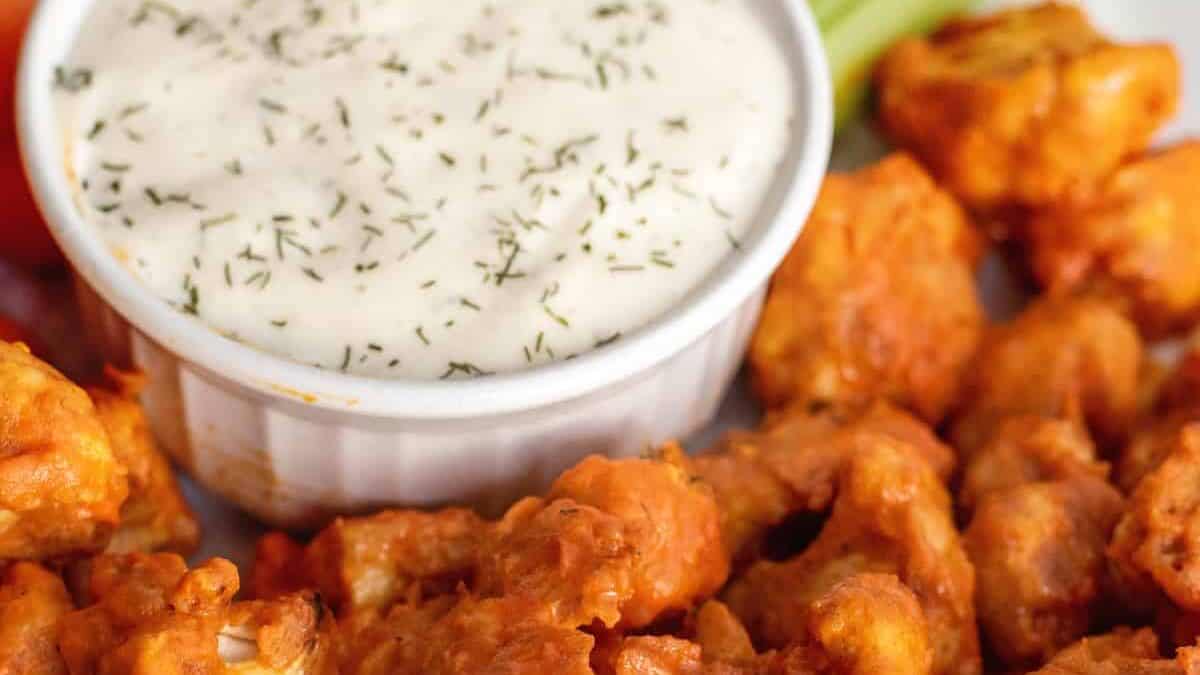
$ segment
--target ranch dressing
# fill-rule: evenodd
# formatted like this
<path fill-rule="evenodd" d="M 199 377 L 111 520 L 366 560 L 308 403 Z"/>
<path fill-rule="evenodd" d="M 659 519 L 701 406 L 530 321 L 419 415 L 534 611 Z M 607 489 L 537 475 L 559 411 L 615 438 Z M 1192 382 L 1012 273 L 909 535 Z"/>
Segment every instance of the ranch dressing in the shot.
<path fill-rule="evenodd" d="M 794 95 L 786 59 L 745 0 L 97 0 L 69 60 L 56 73 L 60 117 L 78 208 L 129 271 L 173 307 L 232 339 L 320 368 L 381 377 L 454 378 L 516 370 L 568 358 L 614 342 L 667 311 L 741 246 L 788 143 Z"/>

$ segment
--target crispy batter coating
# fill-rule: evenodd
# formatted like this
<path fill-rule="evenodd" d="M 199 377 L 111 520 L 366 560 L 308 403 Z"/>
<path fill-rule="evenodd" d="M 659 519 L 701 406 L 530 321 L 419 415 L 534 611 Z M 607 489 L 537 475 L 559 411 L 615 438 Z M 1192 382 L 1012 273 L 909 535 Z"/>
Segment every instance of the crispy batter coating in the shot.
<path fill-rule="evenodd" d="M 1194 226 L 1200 218 L 1200 196 L 1194 188 L 1200 178 L 1200 142 L 1191 141 L 1130 161 L 1100 183 L 1093 193 L 1057 203 L 1034 216 L 1030 225 L 1033 267 L 1038 279 L 1054 294 L 1084 289 L 1110 298 L 1130 313 L 1144 333 L 1157 337 L 1192 325 L 1200 316 L 1200 229 Z"/>
<path fill-rule="evenodd" d="M 475 566 L 477 549 L 485 527 L 484 521 L 471 511 L 463 508 L 430 513 L 404 510 L 386 511 L 367 517 L 337 519 L 303 549 L 282 534 L 269 535 L 259 543 L 254 575 L 256 596 L 268 598 L 278 594 L 313 586 L 341 615 L 364 608 L 385 608 L 397 600 L 414 594 L 433 595 L 452 592 L 459 583 L 470 580 Z"/>
<path fill-rule="evenodd" d="M 1170 660 L 1160 658 L 1158 640 L 1153 631 L 1149 629 L 1135 630 L 1122 626 L 1107 634 L 1085 638 L 1058 653 L 1048 664 L 1031 675 L 1193 675 L 1199 671 L 1194 669 L 1194 655 L 1188 650 L 1181 650 L 1177 658 Z"/>
<path fill-rule="evenodd" d="M 1007 418 L 1025 414 L 1079 421 L 1084 424 L 1101 445 L 1119 445 L 1134 420 L 1138 407 L 1139 378 L 1143 357 L 1142 343 L 1133 325 L 1116 310 L 1104 302 L 1089 298 L 1041 298 L 1008 324 L 993 328 L 977 355 L 951 435 L 956 447 L 968 458 L 986 442 Z"/>
<path fill-rule="evenodd" d="M 982 498 L 963 540 L 977 574 L 976 605 L 982 632 L 995 653 L 1010 667 L 1036 667 L 1085 634 L 1104 599 L 1107 542 L 1124 507 L 1122 496 L 1102 478 L 1085 473 L 1071 478 L 1026 484 L 988 492 Z"/>
<path fill-rule="evenodd" d="M 668 448 L 666 458 L 611 460 L 593 455 L 561 475 L 545 498 L 521 501 L 496 528 L 480 556 L 480 592 L 489 595 L 516 595 L 554 604 L 568 625 L 584 625 L 597 618 L 607 625 L 633 629 L 647 625 L 666 612 L 684 612 L 721 587 L 729 575 L 729 565 L 721 540 L 720 519 L 716 503 L 706 485 L 691 478 L 674 449 Z"/>
<path fill-rule="evenodd" d="M 904 40 L 892 47 L 877 70 L 880 123 L 895 143 L 918 154 L 953 192 L 974 208 L 988 211 L 1008 204 L 1039 206 L 1084 189 L 1113 170 L 1123 158 L 1146 147 L 1155 131 L 1176 112 L 1179 95 L 1180 66 L 1169 45 L 1121 45 L 1099 34 L 1076 6 L 1048 4 L 953 21 L 930 37 Z"/>
<path fill-rule="evenodd" d="M 617 675 L 874 675 L 926 675 L 932 672 L 933 651 L 921 607 L 912 592 L 891 575 L 862 574 L 853 576 L 837 584 L 812 604 L 803 636 L 783 651 L 766 653 L 761 655 L 729 654 L 719 647 L 715 652 L 704 640 L 694 643 L 671 637 L 627 637 L 613 658 L 612 670 Z"/>
<path fill-rule="evenodd" d="M 908 155 L 898 154 L 851 175 L 829 175 L 800 238 L 776 273 L 749 355 L 755 390 L 769 408 L 792 402 L 854 410 L 878 398 L 888 399 L 935 423 L 941 419 L 956 395 L 963 370 L 978 343 L 985 321 L 973 282 L 972 265 L 979 251 L 974 232 L 961 208 Z"/>
<path fill-rule="evenodd" d="M 756 559 L 765 533 L 795 512 L 824 512 L 832 501 L 840 469 L 857 448 L 857 438 L 864 434 L 882 434 L 905 442 L 921 454 L 943 480 L 948 480 L 954 469 L 955 455 L 922 421 L 880 400 L 858 415 L 843 415 L 830 409 L 814 410 L 796 404 L 771 414 L 761 430 L 730 432 L 713 450 L 690 459 L 691 471 L 711 486 L 721 513 L 722 537 L 731 558 L 740 564 Z"/>
<path fill-rule="evenodd" d="M 1030 483 L 1080 477 L 1093 477 L 1103 481 L 1108 477 L 1109 465 L 1097 460 L 1095 448 L 1086 431 L 1077 422 L 1026 415 L 1005 420 L 991 438 L 971 458 L 965 469 L 957 497 L 958 505 L 969 515 L 982 498 L 989 493 L 1002 491 Z"/>
<path fill-rule="evenodd" d="M 975 576 L 953 523 L 950 496 L 934 471 L 911 446 L 883 435 L 862 435 L 854 453 L 841 469 L 832 515 L 815 541 L 800 555 L 784 563 L 764 561 L 754 565 L 725 592 L 725 599 L 761 646 L 781 648 L 803 637 L 813 601 L 842 580 L 859 573 L 895 573 L 916 595 L 927 619 L 934 652 L 933 673 L 970 675 L 981 672 L 973 602 Z"/>
<path fill-rule="evenodd" d="M 1131 497 L 1129 506 L 1116 528 L 1109 549 L 1109 556 L 1122 584 L 1134 592 L 1145 588 L 1144 596 L 1158 589 L 1183 610 L 1195 612 L 1200 611 L 1200 488 L 1200 425 L 1189 425 L 1181 431 L 1171 452 L 1157 468 L 1142 479 Z"/>
<path fill-rule="evenodd" d="M 334 671 L 332 617 L 312 593 L 294 595 L 275 600 L 230 604 L 240 585 L 235 567 L 227 561 L 215 559 L 189 571 L 183 559 L 173 554 L 151 554 L 104 555 L 92 561 L 89 594 L 92 605 L 63 617 L 58 626 L 59 649 L 72 675 L 309 675 L 331 675 Z"/>
<path fill-rule="evenodd" d="M 60 577 L 35 564 L 22 562 L 13 564 L 0 575 L 0 675 L 67 675 L 66 666 L 57 650 L 57 625 L 60 618 L 75 609 Z"/>
<path fill-rule="evenodd" d="M 117 459 L 128 471 L 129 497 L 121 507 L 120 524 L 106 550 L 110 553 L 169 551 L 187 555 L 197 548 L 200 536 L 199 524 L 180 491 L 169 461 L 156 445 L 143 410 L 136 398 L 146 383 L 142 374 L 122 372 L 110 366 L 105 369 L 107 386 L 87 389 L 98 416 L 108 435 L 113 452 Z"/>
<path fill-rule="evenodd" d="M 34 357 L 21 345 L 0 342 L 0 465 L 0 559 L 42 559 L 103 549 L 118 522 L 119 510 L 128 490 L 124 468 L 116 461 L 107 436 L 86 393 L 49 366 Z"/>
<path fill-rule="evenodd" d="M 1200 421 L 1200 349 L 1194 343 L 1183 356 L 1177 366 L 1162 385 L 1154 404 L 1138 423 L 1129 442 L 1121 452 L 1115 466 L 1114 479 L 1118 486 L 1127 493 L 1132 493 L 1141 479 L 1158 467 L 1170 452 L 1181 430 L 1189 424 Z"/>
<path fill-rule="evenodd" d="M 480 553 L 479 587 L 483 594 L 491 596 L 515 596 L 545 603 L 554 623 L 572 627 L 587 626 L 597 621 L 612 629 L 622 619 L 622 608 L 633 599 L 635 566 L 639 563 L 637 541 L 621 518 L 570 499 L 560 499 L 548 502 L 539 498 L 527 498 L 512 507 L 492 531 Z"/>
<path fill-rule="evenodd" d="M 691 631 L 694 635 L 695 642 L 701 647 L 704 659 L 709 662 L 715 661 L 719 662 L 734 663 L 752 660 L 756 656 L 750 635 L 740 621 L 725 604 L 717 600 L 708 600 L 696 613 Z"/>
<path fill-rule="evenodd" d="M 481 600 L 467 595 L 458 599 L 445 595 L 426 606 L 398 604 L 384 617 L 359 615 L 349 634 L 348 644 L 344 644 L 340 675 L 484 675 L 594 675 L 588 661 L 594 644 L 593 636 L 548 621 L 542 606 L 524 599 L 506 598 Z"/>

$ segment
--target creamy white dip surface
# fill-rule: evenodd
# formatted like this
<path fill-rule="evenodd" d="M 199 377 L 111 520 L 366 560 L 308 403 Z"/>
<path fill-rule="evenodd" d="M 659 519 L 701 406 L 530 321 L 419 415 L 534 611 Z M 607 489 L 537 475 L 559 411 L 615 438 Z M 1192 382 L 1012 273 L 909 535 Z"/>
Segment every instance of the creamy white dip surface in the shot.
<path fill-rule="evenodd" d="M 55 75 L 60 118 L 79 209 L 130 272 L 171 305 L 232 339 L 320 368 L 381 377 L 450 378 L 517 370 L 571 357 L 618 340 L 667 311 L 737 249 L 751 227 L 788 143 L 795 95 L 784 55 L 747 0 L 97 0 L 69 60 Z"/>

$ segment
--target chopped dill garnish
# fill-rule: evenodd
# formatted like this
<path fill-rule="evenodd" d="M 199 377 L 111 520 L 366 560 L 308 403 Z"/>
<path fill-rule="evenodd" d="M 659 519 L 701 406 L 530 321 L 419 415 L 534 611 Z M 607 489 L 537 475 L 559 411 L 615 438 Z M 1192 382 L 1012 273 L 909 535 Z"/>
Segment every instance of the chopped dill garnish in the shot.
<path fill-rule="evenodd" d="M 607 338 L 601 339 L 595 343 L 595 348 L 600 348 L 608 346 L 618 341 L 622 336 L 622 332 L 617 332 Z"/>

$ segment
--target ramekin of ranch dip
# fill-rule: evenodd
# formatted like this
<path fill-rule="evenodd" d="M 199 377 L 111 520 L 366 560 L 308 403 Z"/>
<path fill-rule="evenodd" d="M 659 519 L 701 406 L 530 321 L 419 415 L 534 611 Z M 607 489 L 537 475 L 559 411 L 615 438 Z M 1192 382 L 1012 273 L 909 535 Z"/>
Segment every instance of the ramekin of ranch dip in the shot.
<path fill-rule="evenodd" d="M 533 488 L 590 451 L 627 455 L 706 425 L 739 365 L 769 275 L 798 234 L 825 169 L 831 134 L 831 92 L 818 34 L 803 0 L 469 0 L 439 3 L 411 0 L 44 0 L 28 35 L 20 78 L 21 133 L 29 173 L 48 221 L 77 272 L 86 324 L 108 359 L 142 367 L 152 378 L 144 399 L 157 433 L 175 457 L 209 487 L 276 525 L 304 525 L 338 512 L 382 504 L 424 505 L 467 498 L 487 509 Z"/>

